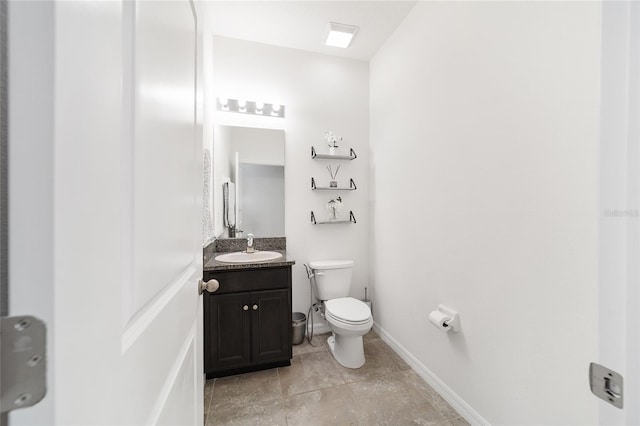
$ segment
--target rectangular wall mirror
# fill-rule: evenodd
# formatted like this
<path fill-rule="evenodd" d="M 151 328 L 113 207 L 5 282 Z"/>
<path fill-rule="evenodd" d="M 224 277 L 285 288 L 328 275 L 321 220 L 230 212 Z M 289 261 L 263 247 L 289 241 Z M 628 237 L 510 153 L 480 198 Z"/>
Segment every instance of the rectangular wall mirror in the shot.
<path fill-rule="evenodd" d="M 244 238 L 250 233 L 257 237 L 270 237 L 285 236 L 284 219 L 285 134 L 283 130 L 216 125 L 214 129 L 213 164 L 213 192 L 214 232 L 217 238 Z"/>

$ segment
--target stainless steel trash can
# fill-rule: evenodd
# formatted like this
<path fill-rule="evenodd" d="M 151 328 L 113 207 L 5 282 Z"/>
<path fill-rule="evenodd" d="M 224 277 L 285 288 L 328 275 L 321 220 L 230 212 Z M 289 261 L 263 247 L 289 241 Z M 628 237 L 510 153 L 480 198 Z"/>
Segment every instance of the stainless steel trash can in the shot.
<path fill-rule="evenodd" d="M 292 312 L 292 344 L 297 345 L 303 343 L 305 337 L 306 331 L 306 314 L 299 312 Z"/>

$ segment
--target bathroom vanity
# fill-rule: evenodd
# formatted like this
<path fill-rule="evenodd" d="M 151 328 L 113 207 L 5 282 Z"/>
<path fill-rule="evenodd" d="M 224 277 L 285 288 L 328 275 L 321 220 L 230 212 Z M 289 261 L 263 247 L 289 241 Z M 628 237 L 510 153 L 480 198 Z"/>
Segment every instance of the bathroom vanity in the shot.
<path fill-rule="evenodd" d="M 289 366 L 292 355 L 291 335 L 292 287 L 292 266 L 295 262 L 286 258 L 286 252 L 282 251 L 283 256 L 275 260 L 257 263 L 237 264 L 228 264 L 215 261 L 216 252 L 207 260 L 205 256 L 204 281 L 214 279 L 219 282 L 219 288 L 213 293 L 203 292 L 204 316 L 204 362 L 207 379 L 280 366 Z"/>

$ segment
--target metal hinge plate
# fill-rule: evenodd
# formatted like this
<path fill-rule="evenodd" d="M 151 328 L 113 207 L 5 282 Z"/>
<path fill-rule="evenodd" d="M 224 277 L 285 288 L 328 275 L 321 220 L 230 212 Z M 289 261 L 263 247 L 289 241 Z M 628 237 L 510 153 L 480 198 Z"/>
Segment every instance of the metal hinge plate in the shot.
<path fill-rule="evenodd" d="M 46 325 L 40 320 L 31 316 L 16 316 L 0 318 L 1 331 L 0 360 L 0 412 L 4 413 L 17 409 L 32 406 L 41 400 L 46 392 Z"/>
<path fill-rule="evenodd" d="M 601 365 L 591 362 L 589 371 L 590 385 L 592 393 L 605 401 L 618 408 L 622 409 L 624 400 L 623 393 L 623 378 L 620 374 Z"/>

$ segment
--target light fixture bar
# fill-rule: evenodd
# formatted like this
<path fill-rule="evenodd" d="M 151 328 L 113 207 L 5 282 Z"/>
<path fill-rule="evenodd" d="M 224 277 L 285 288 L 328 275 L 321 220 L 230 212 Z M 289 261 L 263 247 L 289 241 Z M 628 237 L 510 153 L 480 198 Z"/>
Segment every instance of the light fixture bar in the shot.
<path fill-rule="evenodd" d="M 329 30 L 326 39 L 325 44 L 332 47 L 345 48 L 349 47 L 353 39 L 359 28 L 359 27 L 351 25 L 337 23 L 331 22 L 329 25 Z"/>
<path fill-rule="evenodd" d="M 265 103 L 258 101 L 249 101 L 242 99 L 241 100 L 224 98 L 218 97 L 216 100 L 216 108 L 218 111 L 265 116 L 284 118 L 285 116 L 285 106 L 280 104 Z"/>

